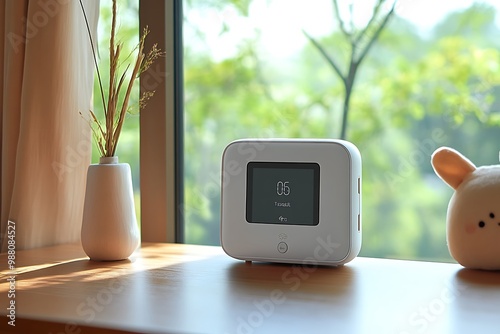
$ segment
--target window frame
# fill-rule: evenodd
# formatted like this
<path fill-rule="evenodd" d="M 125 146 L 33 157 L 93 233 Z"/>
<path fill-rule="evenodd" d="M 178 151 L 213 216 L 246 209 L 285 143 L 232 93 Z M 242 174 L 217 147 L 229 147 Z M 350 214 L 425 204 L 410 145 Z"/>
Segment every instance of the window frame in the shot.
<path fill-rule="evenodd" d="M 155 90 L 154 94 L 140 114 L 140 167 L 141 211 L 141 238 L 143 242 L 171 242 L 182 243 L 184 239 L 183 204 L 183 62 L 182 26 L 182 0 L 139 0 L 139 21 L 140 33 L 147 26 L 150 32 L 145 42 L 145 50 L 149 50 L 155 42 L 166 55 L 160 58 L 146 71 L 140 77 L 140 92 Z"/>

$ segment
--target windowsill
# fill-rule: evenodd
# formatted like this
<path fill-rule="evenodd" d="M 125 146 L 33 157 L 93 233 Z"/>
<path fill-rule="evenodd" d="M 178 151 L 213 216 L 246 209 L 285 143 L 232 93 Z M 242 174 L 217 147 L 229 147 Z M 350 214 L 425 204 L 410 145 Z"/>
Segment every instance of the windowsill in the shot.
<path fill-rule="evenodd" d="M 307 268 L 299 266 L 255 263 L 249 264 L 230 258 L 218 247 L 172 244 L 143 243 L 142 247 L 129 260 L 116 262 L 90 262 L 79 245 L 67 245 L 17 252 L 16 257 L 17 272 L 15 297 L 16 313 L 16 327 L 9 326 L 6 314 L 9 301 L 8 295 L 10 270 L 2 270 L 0 285 L 0 333 L 27 333 L 33 330 L 56 333 L 93 333 L 110 332 L 187 333 L 397 333 L 483 333 L 496 332 L 499 326 L 498 313 L 500 306 L 500 272 L 487 272 L 467 270 L 456 264 L 358 258 L 340 268 Z M 6 268 L 7 254 L 1 254 L 2 268 Z"/>

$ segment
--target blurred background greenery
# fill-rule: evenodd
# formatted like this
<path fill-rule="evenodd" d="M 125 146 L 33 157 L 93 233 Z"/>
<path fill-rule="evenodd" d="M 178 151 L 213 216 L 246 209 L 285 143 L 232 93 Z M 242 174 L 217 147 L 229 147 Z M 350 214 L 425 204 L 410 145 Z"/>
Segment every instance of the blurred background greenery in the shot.
<path fill-rule="evenodd" d="M 438 146 L 450 146 L 458 149 L 478 165 L 498 164 L 500 112 L 500 33 L 497 6 L 493 1 L 403 1 L 396 4 L 394 13 L 366 56 L 356 76 L 351 99 L 346 139 L 358 145 L 363 158 L 363 244 L 361 255 L 373 257 L 450 261 L 445 238 L 446 207 L 453 191 L 434 175 L 429 157 Z M 344 87 L 337 74 L 303 32 L 310 34 L 346 71 L 352 48 L 339 27 L 332 0 L 294 1 L 272 0 L 184 0 L 184 50 L 185 124 L 184 141 L 185 243 L 219 245 L 220 164 L 223 148 L 233 140 L 247 137 L 336 138 L 340 137 Z M 138 116 L 130 116 L 119 145 L 120 160 L 131 163 L 136 190 L 139 185 L 139 152 Z M 339 1 L 341 16 L 353 32 L 360 32 L 370 19 L 377 0 Z M 137 1 L 123 0 L 121 24 L 127 40 L 137 39 Z M 374 23 L 379 23 L 393 3 L 385 1 Z M 106 23 L 106 3 L 102 0 L 101 23 Z M 100 33 L 101 54 L 106 49 L 105 33 Z"/>

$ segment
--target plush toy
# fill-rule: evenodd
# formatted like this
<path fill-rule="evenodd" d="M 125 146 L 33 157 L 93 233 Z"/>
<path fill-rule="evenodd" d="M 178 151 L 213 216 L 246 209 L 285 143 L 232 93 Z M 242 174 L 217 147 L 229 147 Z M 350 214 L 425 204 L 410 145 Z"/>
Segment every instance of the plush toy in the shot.
<path fill-rule="evenodd" d="M 477 167 L 469 160 L 457 151 L 446 147 L 441 147 L 432 154 L 432 165 L 437 175 L 456 191 L 450 200 L 447 213 L 447 241 L 449 250 L 452 257 L 463 266 L 468 268 L 492 270 L 500 270 L 500 165 Z"/>

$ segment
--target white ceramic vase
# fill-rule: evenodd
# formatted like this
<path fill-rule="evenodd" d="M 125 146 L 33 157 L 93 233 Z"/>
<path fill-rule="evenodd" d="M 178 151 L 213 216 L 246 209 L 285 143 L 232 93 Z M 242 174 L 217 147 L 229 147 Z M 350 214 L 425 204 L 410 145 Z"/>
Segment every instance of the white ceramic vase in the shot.
<path fill-rule="evenodd" d="M 86 190 L 81 235 L 81 241 L 84 250 L 91 260 L 104 261 L 122 260 L 128 258 L 139 245 L 139 233 L 137 225 L 135 210 L 130 166 L 125 163 L 118 163 L 118 157 L 100 157 L 100 164 L 93 164 L 88 167 Z"/>

